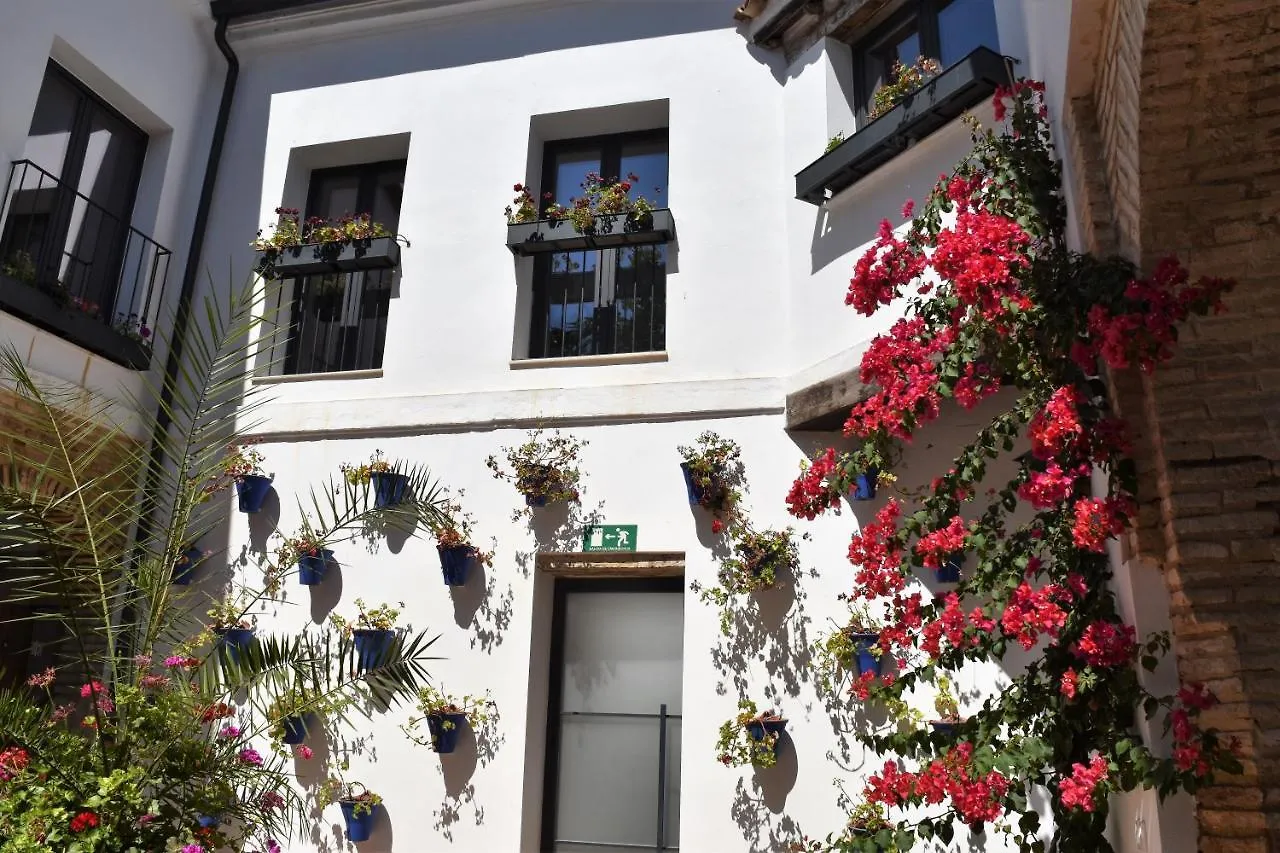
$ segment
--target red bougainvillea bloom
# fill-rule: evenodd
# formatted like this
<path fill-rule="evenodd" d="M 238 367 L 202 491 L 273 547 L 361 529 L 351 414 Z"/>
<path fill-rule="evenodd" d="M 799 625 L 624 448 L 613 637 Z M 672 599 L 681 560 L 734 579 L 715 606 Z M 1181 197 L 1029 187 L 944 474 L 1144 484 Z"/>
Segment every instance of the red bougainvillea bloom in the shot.
<path fill-rule="evenodd" d="M 99 826 L 99 818 L 94 812 L 88 811 L 83 811 L 72 818 L 70 822 L 70 828 L 73 833 L 81 833 Z"/>
<path fill-rule="evenodd" d="M 915 546 L 915 551 L 925 567 L 940 567 L 949 556 L 963 548 L 965 537 L 968 531 L 964 521 L 958 516 L 954 516 L 945 527 L 921 536 Z"/>
<path fill-rule="evenodd" d="M 965 366 L 964 374 L 957 380 L 953 388 L 953 395 L 959 405 L 966 409 L 973 409 L 985 399 L 999 390 L 1000 385 L 998 377 L 992 374 L 988 366 L 978 362 L 971 362 Z"/>
<path fill-rule="evenodd" d="M 1026 267 L 1025 247 L 1030 243 L 1030 237 L 1023 228 L 1011 219 L 984 209 L 959 212 L 953 227 L 939 232 L 930 263 L 942 279 L 950 282 L 953 292 L 962 305 L 975 307 L 986 319 L 998 319 L 1008 312 L 1005 300 L 1022 295 L 1018 292 L 1018 277 Z"/>
<path fill-rule="evenodd" d="M 875 519 L 852 537 L 848 552 L 849 562 L 859 569 L 855 575 L 856 596 L 861 597 L 891 596 L 905 588 L 906 578 L 901 568 L 902 552 L 893 543 L 900 506 L 896 500 L 890 499 L 877 513 Z"/>
<path fill-rule="evenodd" d="M 1216 695 L 1202 684 L 1192 683 L 1183 686 L 1178 692 L 1177 697 L 1178 701 L 1190 708 L 1198 710 L 1205 710 L 1215 705 L 1218 701 Z"/>
<path fill-rule="evenodd" d="M 1066 808 L 1078 808 L 1090 813 L 1095 810 L 1098 788 L 1108 777 L 1108 762 L 1103 755 L 1095 755 L 1088 766 L 1080 763 L 1073 763 L 1071 776 L 1062 778 L 1059 783 L 1059 790 L 1062 803 Z"/>
<path fill-rule="evenodd" d="M 1074 520 L 1072 535 L 1074 544 L 1080 549 L 1102 553 L 1105 549 L 1105 542 L 1109 537 L 1121 534 L 1124 530 L 1126 513 L 1126 503 L 1116 498 L 1081 498 L 1074 503 Z"/>
<path fill-rule="evenodd" d="M 1084 432 L 1077 408 L 1081 401 L 1080 391 L 1071 386 L 1063 386 L 1053 392 L 1042 411 L 1033 416 L 1028 426 L 1028 437 L 1031 443 L 1032 452 L 1038 459 L 1049 460 L 1074 447 Z"/>
<path fill-rule="evenodd" d="M 1017 640 L 1024 649 L 1032 649 L 1042 634 L 1055 638 L 1066 622 L 1067 613 L 1058 602 L 1070 604 L 1072 597 L 1070 592 L 1061 587 L 1051 584 L 1035 591 L 1024 581 L 1013 592 L 1001 617 L 1001 628 L 1009 638 Z"/>
<path fill-rule="evenodd" d="M 943 757 L 930 762 L 917 773 L 902 771 L 894 762 L 887 762 L 880 772 L 868 778 L 866 797 L 869 802 L 900 806 L 916 801 L 931 804 L 938 804 L 949 798 L 961 820 L 970 825 L 998 819 L 1004 811 L 1001 801 L 1009 787 L 1008 779 L 996 770 L 980 774 L 972 765 L 973 745 L 963 742 L 949 749 Z"/>
<path fill-rule="evenodd" d="M 855 679 L 851 683 L 849 693 L 860 701 L 865 701 L 869 697 L 871 688 L 874 684 L 876 680 L 876 674 L 869 670 L 862 673 Z"/>
<path fill-rule="evenodd" d="M 881 222 L 876 241 L 863 254 L 856 263 L 854 276 L 851 280 L 845 302 L 861 314 L 871 316 L 880 306 L 890 304 L 900 293 L 902 287 L 922 274 L 926 266 L 926 260 L 921 252 L 895 236 L 890 222 L 886 219 Z"/>
<path fill-rule="evenodd" d="M 836 470 L 836 453 L 834 448 L 828 448 L 822 456 L 814 460 L 793 483 L 786 499 L 788 510 L 794 516 L 811 520 L 837 504 L 838 499 L 833 490 L 827 487 L 827 477 Z"/>
<path fill-rule="evenodd" d="M 881 390 L 853 407 L 843 429 L 846 436 L 870 437 L 882 431 L 892 436 L 909 439 L 914 429 L 938 417 L 940 401 L 935 356 L 945 350 L 954 341 L 954 330 L 948 330 L 931 337 L 926 337 L 924 320 L 916 317 L 897 321 L 888 332 L 873 339 L 863 356 L 860 366 L 860 379 L 865 384 L 878 386 Z"/>
<path fill-rule="evenodd" d="M 1029 503 L 1036 509 L 1050 509 L 1067 500 L 1073 492 L 1076 479 L 1086 473 L 1088 469 L 1077 469 L 1065 471 L 1055 462 L 1050 462 L 1043 471 L 1032 472 L 1028 480 L 1019 486 L 1017 494 L 1019 498 Z"/>
<path fill-rule="evenodd" d="M 1072 648 L 1074 654 L 1092 666 L 1101 667 L 1122 666 L 1131 662 L 1136 650 L 1136 633 L 1134 627 L 1110 622 L 1098 621 L 1087 626 L 1080 639 Z"/>
<path fill-rule="evenodd" d="M 1077 693 L 1078 687 L 1078 675 L 1074 669 L 1067 669 L 1062 676 L 1060 687 L 1061 693 L 1069 699 L 1074 699 Z"/>

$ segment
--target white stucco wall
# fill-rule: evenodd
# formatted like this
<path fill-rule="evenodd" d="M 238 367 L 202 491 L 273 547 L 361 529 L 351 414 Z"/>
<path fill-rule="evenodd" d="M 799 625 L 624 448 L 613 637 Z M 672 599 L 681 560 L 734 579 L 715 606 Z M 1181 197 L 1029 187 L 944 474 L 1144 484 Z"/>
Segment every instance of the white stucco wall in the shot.
<path fill-rule="evenodd" d="M 47 63 L 52 58 L 145 132 L 150 138 L 131 224 L 174 253 L 169 264 L 167 294 L 168 310 L 175 306 L 213 119 L 209 99 L 217 93 L 224 65 L 214 49 L 206 4 L 190 0 L 130 0 L 126 3 L 84 3 L 77 0 L 14 1 L 0 33 L 0 79 L 4 79 L 4 97 L 0 99 L 0 153 L 6 180 L 10 162 L 24 157 L 28 134 Z M 0 340 L 30 354 L 32 364 L 47 374 L 103 392 L 122 401 L 143 388 L 140 374 L 91 354 L 27 323 L 5 315 L 0 324 Z"/>

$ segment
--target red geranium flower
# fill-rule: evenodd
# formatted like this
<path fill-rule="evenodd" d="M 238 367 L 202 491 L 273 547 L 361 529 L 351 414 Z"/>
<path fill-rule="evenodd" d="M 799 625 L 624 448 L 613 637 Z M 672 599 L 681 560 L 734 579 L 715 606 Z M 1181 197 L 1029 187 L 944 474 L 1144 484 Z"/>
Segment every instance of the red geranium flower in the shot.
<path fill-rule="evenodd" d="M 76 815 L 70 822 L 70 828 L 73 833 L 81 833 L 99 826 L 99 817 L 93 812 L 87 810 Z"/>

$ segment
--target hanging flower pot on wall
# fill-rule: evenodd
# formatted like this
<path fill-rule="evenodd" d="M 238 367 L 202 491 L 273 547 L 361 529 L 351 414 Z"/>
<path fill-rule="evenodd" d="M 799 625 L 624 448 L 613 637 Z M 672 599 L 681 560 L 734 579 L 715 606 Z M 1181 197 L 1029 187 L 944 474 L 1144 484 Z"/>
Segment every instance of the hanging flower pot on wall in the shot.
<path fill-rule="evenodd" d="M 238 664 L 244 654 L 248 652 L 255 638 L 255 630 L 251 628 L 232 627 L 230 628 L 215 628 L 214 632 L 217 637 L 217 647 L 225 659 L 231 663 Z"/>
<path fill-rule="evenodd" d="M 193 545 L 182 553 L 173 567 L 172 576 L 172 584 L 188 586 L 194 578 L 197 563 L 203 558 L 204 554 L 198 547 Z"/>
<path fill-rule="evenodd" d="M 300 584 L 310 586 L 318 585 L 322 582 L 326 569 L 334 562 L 334 553 L 328 549 L 321 549 L 315 554 L 305 554 L 299 557 L 299 570 L 298 575 Z"/>
<path fill-rule="evenodd" d="M 869 468 L 864 472 L 857 475 L 850 493 L 851 500 L 863 501 L 875 499 L 879 472 L 874 466 Z"/>
<path fill-rule="evenodd" d="M 236 479 L 236 487 L 240 512 L 247 514 L 257 513 L 261 511 L 272 485 L 272 478 L 263 475 L 247 474 Z"/>
<path fill-rule="evenodd" d="M 358 668 L 362 670 L 376 669 L 382 665 L 390 650 L 396 635 L 394 630 L 368 629 L 354 629 L 353 636 Z"/>
<path fill-rule="evenodd" d="M 375 507 L 384 508 L 398 504 L 405 499 L 409 483 L 408 476 L 392 471 L 372 471 L 369 476 L 374 490 Z"/>
<path fill-rule="evenodd" d="M 380 803 L 369 806 L 359 802 L 343 801 L 339 803 L 346 825 L 346 832 L 348 840 L 352 842 L 364 842 L 370 838 L 375 822 L 376 817 L 381 808 Z"/>
<path fill-rule="evenodd" d="M 283 718 L 280 722 L 282 733 L 281 742 L 287 745 L 295 745 L 303 743 L 306 737 L 307 729 L 305 716 L 291 716 Z"/>
<path fill-rule="evenodd" d="M 465 586 L 469 567 L 474 555 L 474 549 L 470 544 L 444 547 L 438 549 L 444 581 L 447 586 Z"/>
<path fill-rule="evenodd" d="M 198 826 L 204 829 L 213 829 L 219 826 L 222 822 L 222 817 L 217 815 L 205 815 L 201 814 L 197 816 L 197 822 Z"/>
<path fill-rule="evenodd" d="M 859 675 L 872 671 L 876 676 L 882 675 L 883 659 L 873 651 L 879 643 L 879 633 L 850 632 L 848 636 L 854 647 L 856 658 L 856 664 Z"/>
<path fill-rule="evenodd" d="M 959 582 L 961 569 L 965 558 L 964 552 L 955 552 L 948 557 L 946 562 L 934 569 L 936 580 L 941 583 L 955 583 Z"/>
<path fill-rule="evenodd" d="M 462 727 L 467 720 L 467 715 L 463 713 L 444 713 L 427 715 L 427 723 L 430 734 L 433 751 L 442 754 L 448 754 L 454 752 L 457 746 Z"/>
<path fill-rule="evenodd" d="M 777 717 L 754 720 L 745 724 L 745 728 L 752 741 L 764 741 L 767 735 L 778 735 L 773 741 L 773 752 L 776 756 L 780 750 L 782 741 L 781 735 L 785 730 L 788 719 Z"/>
<path fill-rule="evenodd" d="M 681 463 L 680 466 L 685 482 L 690 505 L 700 505 L 703 499 L 703 489 L 693 476 L 688 463 Z"/>

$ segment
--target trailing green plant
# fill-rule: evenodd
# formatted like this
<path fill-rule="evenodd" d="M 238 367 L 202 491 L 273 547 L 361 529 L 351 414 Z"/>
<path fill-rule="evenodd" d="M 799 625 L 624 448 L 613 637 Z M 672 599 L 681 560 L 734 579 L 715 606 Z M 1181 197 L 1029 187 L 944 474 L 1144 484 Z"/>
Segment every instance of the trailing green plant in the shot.
<path fill-rule="evenodd" d="M 493 567 L 494 547 L 484 551 L 475 544 L 475 523 L 474 516 L 465 510 L 461 502 L 466 493 L 459 489 L 456 495 L 445 495 L 445 505 L 441 520 L 433 531 L 437 541 L 437 548 L 442 551 L 455 548 L 468 547 L 473 558 L 484 566 Z"/>
<path fill-rule="evenodd" d="M 829 153 L 841 145 L 846 139 L 845 133 L 843 131 L 839 131 L 830 138 L 824 150 L 824 154 Z"/>
<path fill-rule="evenodd" d="M 939 64 L 935 59 L 920 56 L 909 66 L 895 60 L 890 72 L 890 80 L 876 89 L 872 96 L 872 103 L 868 109 L 868 120 L 874 120 L 896 106 L 934 77 L 942 70 Z"/>
<path fill-rule="evenodd" d="M 1154 669 L 1171 644 L 1167 633 L 1140 639 L 1117 609 L 1107 540 L 1126 531 L 1136 512 L 1137 476 L 1124 431 L 1106 396 L 1104 370 L 1153 369 L 1173 355 L 1178 325 L 1192 315 L 1221 310 L 1231 281 L 1192 277 L 1176 260 L 1166 259 L 1144 278 L 1124 259 L 1091 257 L 1069 248 L 1060 166 L 1053 153 L 1042 84 L 1019 80 L 995 93 L 997 131 L 973 126 L 975 148 L 953 173 L 941 179 L 903 234 L 886 224 L 856 265 L 845 301 L 866 316 L 890 305 L 906 314 L 867 346 L 859 375 L 870 391 L 851 411 L 844 431 L 860 445 L 844 455 L 828 449 L 793 485 L 787 501 L 792 513 L 809 519 L 839 504 L 850 481 L 871 460 L 889 460 L 941 414 L 947 399 L 969 410 L 1000 392 L 998 410 L 910 506 L 892 497 L 853 536 L 847 554 L 855 572 L 849 598 L 885 602 L 891 616 L 880 632 L 881 646 L 898 661 L 895 678 L 870 681 L 861 695 L 869 702 L 902 702 L 919 687 L 947 680 L 970 663 L 1007 667 L 1006 654 L 1017 645 L 1029 659 L 1013 668 L 1010 683 L 970 712 L 961 740 L 925 729 L 859 733 L 861 740 L 887 760 L 866 782 L 867 800 L 888 808 L 899 848 L 953 840 L 956 824 L 993 827 L 1009 836 L 1008 845 L 1026 852 L 1107 850 L 1109 794 L 1149 787 L 1162 798 L 1179 791 L 1194 792 L 1220 774 L 1241 771 L 1232 743 L 1200 720 L 1217 699 L 1203 685 L 1185 684 L 1174 696 L 1153 693 L 1139 672 Z M 963 548 L 967 571 L 955 590 L 930 602 L 909 589 L 919 568 L 937 565 Z M 1144 742 L 1138 723 L 1144 716 L 1172 735 L 1172 753 Z M 872 851 L 876 841 L 841 834 L 823 849 Z M 1047 795 L 1054 826 L 1045 829 L 1031 797 Z M 1010 479 L 990 484 L 996 461 L 1013 462 Z"/>
<path fill-rule="evenodd" d="M 798 549 L 791 528 L 756 531 L 743 522 L 731 527 L 732 550 L 721 562 L 714 585 L 706 586 L 694 580 L 689 586 L 703 602 L 714 605 L 720 612 L 720 627 L 723 635 L 728 636 L 737 607 L 734 597 L 757 591 L 774 588 L 781 578 L 794 573 L 798 565 Z"/>
<path fill-rule="evenodd" d="M 381 796 L 371 791 L 360 782 L 345 782 L 335 776 L 331 776 L 316 787 L 316 806 L 321 809 L 333 803 L 349 803 L 353 805 L 352 813 L 354 817 L 371 814 L 383 801 Z"/>
<path fill-rule="evenodd" d="M 741 699 L 738 705 L 738 714 L 721 725 L 716 746 L 717 760 L 726 766 L 754 766 L 767 769 L 777 764 L 777 746 L 781 731 L 770 731 L 765 728 L 766 723 L 786 721 L 771 709 L 761 712 L 753 700 Z M 759 738 L 753 736 L 750 730 L 756 726 L 761 733 Z"/>
<path fill-rule="evenodd" d="M 540 428 L 530 431 L 521 445 L 500 448 L 506 458 L 507 466 L 502 466 L 493 454 L 485 462 L 495 478 L 511 482 L 522 495 L 529 499 L 543 501 L 548 504 L 576 502 L 580 499 L 580 479 L 579 463 L 581 452 L 589 443 L 557 430 L 548 435 Z M 518 520 L 528 512 L 528 506 L 513 513 L 513 520 Z"/>
<path fill-rule="evenodd" d="M 447 717 L 451 715 L 462 715 L 479 739 L 496 719 L 497 715 L 496 706 L 488 690 L 481 696 L 465 695 L 459 698 L 446 693 L 440 688 L 428 684 L 419 690 L 415 707 L 418 713 L 401 726 L 402 731 L 418 745 L 433 746 L 433 740 L 429 733 L 424 736 L 421 732 L 421 727 L 434 717 L 439 726 L 445 730 L 452 729 L 455 723 Z"/>
<path fill-rule="evenodd" d="M 740 445 L 711 431 L 707 431 L 699 435 L 694 445 L 677 447 L 698 494 L 698 504 L 713 514 L 712 531 L 717 534 L 735 521 L 745 486 L 745 469 L 742 463 Z"/>
<path fill-rule="evenodd" d="M 858 648 L 853 636 L 860 634 L 877 634 L 884 621 L 872 615 L 869 605 L 865 602 L 851 602 L 849 608 L 850 613 L 845 625 L 836 628 L 819 641 L 815 649 L 815 667 L 818 685 L 824 692 L 833 693 L 844 675 L 858 676 L 857 656 Z M 878 659 L 883 653 L 877 643 L 867 650 Z"/>
<path fill-rule="evenodd" d="M 371 630 L 388 631 L 394 629 L 404 605 L 401 601 L 396 608 L 384 603 L 372 608 L 367 609 L 364 600 L 358 597 L 354 602 L 358 611 L 355 618 L 349 620 L 337 614 L 330 614 L 329 620 L 334 629 L 346 635 L 350 635 L 357 630 Z"/>
<path fill-rule="evenodd" d="M 275 296 L 252 285 L 223 299 L 208 299 L 186 335 L 183 368 L 139 392 L 127 427 L 114 414 L 120 403 L 85 388 L 32 376 L 20 352 L 0 349 L 0 380 L 18 399 L 0 429 L 7 464 L 0 466 L 0 586 L 11 599 L 42 602 L 37 611 L 22 618 L 45 622 L 47 633 L 67 638 L 53 649 L 57 666 L 21 687 L 0 686 L 0 852 L 63 850 L 98 853 L 172 852 L 190 844 L 236 852 L 264 848 L 305 826 L 308 810 L 275 759 L 257 754 L 250 739 L 267 732 L 270 722 L 259 710 L 290 689 L 303 690 L 324 708 L 342 708 L 333 725 L 412 698 L 426 681 L 432 636 L 411 632 L 389 650 L 377 672 L 355 671 L 352 641 L 325 629 L 286 634 L 261 625 L 253 645 L 235 656 L 214 654 L 204 616 L 210 599 L 170 583 L 180 555 L 224 526 L 226 505 L 211 500 L 238 477 L 261 471 L 261 457 L 237 432 L 237 424 L 252 421 L 263 394 L 247 381 L 253 368 L 251 348 L 262 310 Z M 380 512 L 365 491 L 345 489 L 331 481 L 310 492 L 312 528 L 325 542 Z M 251 624 L 268 592 L 236 586 L 238 597 L 214 599 L 212 620 L 221 627 Z M 424 468 L 407 469 L 415 497 L 398 509 L 428 527 L 439 519 L 438 487 Z M 219 827 L 198 828 L 198 815 L 222 817 Z M 133 438 L 136 431 L 157 436 L 154 448 Z"/>

